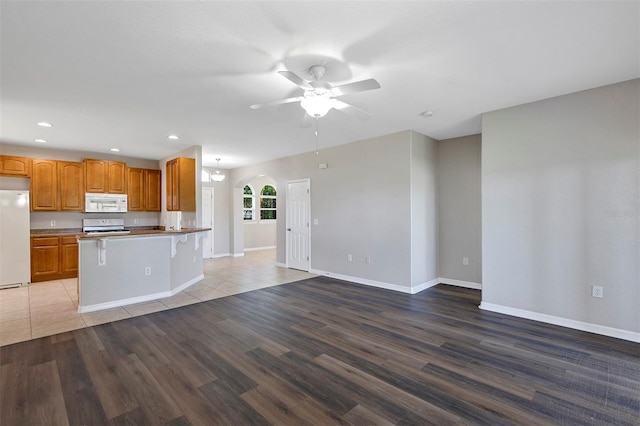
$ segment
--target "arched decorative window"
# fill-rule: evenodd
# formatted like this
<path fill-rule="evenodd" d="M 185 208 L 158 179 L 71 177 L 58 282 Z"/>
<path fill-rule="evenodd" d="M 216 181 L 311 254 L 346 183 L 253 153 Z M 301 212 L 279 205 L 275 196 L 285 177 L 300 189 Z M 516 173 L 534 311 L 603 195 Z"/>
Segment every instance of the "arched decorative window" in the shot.
<path fill-rule="evenodd" d="M 204 182 L 211 182 L 211 175 L 207 170 L 203 169 L 201 171 L 201 181 Z"/>
<path fill-rule="evenodd" d="M 243 216 L 245 221 L 251 221 L 255 220 L 255 199 L 254 195 L 255 193 L 253 189 L 250 185 L 245 185 L 243 192 L 244 192 L 243 200 L 244 216 Z"/>
<path fill-rule="evenodd" d="M 276 220 L 276 190 L 273 186 L 269 185 L 265 185 L 262 189 L 260 195 L 260 220 Z"/>

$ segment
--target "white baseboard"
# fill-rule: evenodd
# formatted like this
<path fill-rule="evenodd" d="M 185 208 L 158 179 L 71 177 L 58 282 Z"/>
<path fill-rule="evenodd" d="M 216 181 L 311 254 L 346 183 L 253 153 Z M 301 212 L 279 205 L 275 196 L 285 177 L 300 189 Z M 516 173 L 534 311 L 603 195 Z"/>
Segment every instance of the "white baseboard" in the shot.
<path fill-rule="evenodd" d="M 412 286 L 411 293 L 411 294 L 415 294 L 422 291 L 426 289 L 434 286 L 440 283 L 440 278 L 437 278 L 430 281 L 423 283 L 420 284 L 416 286 Z"/>
<path fill-rule="evenodd" d="M 204 274 L 202 274 L 184 283 L 172 290 L 171 291 L 171 295 L 174 295 L 186 289 L 196 283 L 204 279 Z"/>
<path fill-rule="evenodd" d="M 246 248 L 244 250 L 245 252 L 250 251 L 254 251 L 265 250 L 274 249 L 277 247 L 275 246 L 266 246 L 262 247 Z"/>
<path fill-rule="evenodd" d="M 198 282 L 204 278 L 204 274 L 202 274 L 184 283 L 170 291 L 161 292 L 147 295 L 124 299 L 108 302 L 78 307 L 78 313 L 85 313 L 124 306 L 170 297 L 184 290 L 194 284 Z"/>
<path fill-rule="evenodd" d="M 162 292 L 141 296 L 126 299 L 122 299 L 114 301 L 96 304 L 83 306 L 78 306 L 78 313 L 86 313 L 91 312 L 134 304 L 139 303 L 145 302 L 168 297 L 172 296 L 171 291 Z"/>
<path fill-rule="evenodd" d="M 287 267 L 285 263 L 276 262 L 276 266 L 278 267 L 287 268 Z"/>
<path fill-rule="evenodd" d="M 242 257 L 244 256 L 244 252 L 240 253 L 234 253 L 230 256 L 235 257 Z"/>
<path fill-rule="evenodd" d="M 220 254 L 214 254 L 213 258 L 215 259 L 216 258 L 228 257 L 232 255 L 229 253 L 222 253 Z"/>
<path fill-rule="evenodd" d="M 481 290 L 482 288 L 482 284 L 480 283 L 465 281 L 440 277 L 439 279 L 439 283 L 461 287 Z"/>
<path fill-rule="evenodd" d="M 359 277 L 345 275 L 321 270 L 311 269 L 308 273 L 325 276 L 364 285 L 396 291 L 410 294 L 414 294 L 439 283 L 437 279 L 412 287 L 403 286 Z"/>
<path fill-rule="evenodd" d="M 479 308 L 485 310 L 514 316 L 570 328 L 593 333 L 621 339 L 640 343 L 640 333 L 575 320 L 549 315 L 521 309 L 483 302 L 481 302 Z"/>

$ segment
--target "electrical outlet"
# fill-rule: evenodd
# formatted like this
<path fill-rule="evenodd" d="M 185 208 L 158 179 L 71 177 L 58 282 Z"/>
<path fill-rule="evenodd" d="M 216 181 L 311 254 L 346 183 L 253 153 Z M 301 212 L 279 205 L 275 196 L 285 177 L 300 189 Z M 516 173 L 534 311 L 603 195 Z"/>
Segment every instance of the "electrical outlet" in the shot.
<path fill-rule="evenodd" d="M 136 226 L 139 222 L 140 221 L 136 218 L 135 220 L 134 218 L 134 224 L 136 224 Z"/>
<path fill-rule="evenodd" d="M 352 262 L 352 258 L 353 259 L 351 254 L 348 254 L 347 256 L 347 260 L 350 262 Z"/>
<path fill-rule="evenodd" d="M 56 225 L 56 221 L 55 220 L 51 220 L 50 222 L 50 226 L 53 227 L 57 226 Z"/>
<path fill-rule="evenodd" d="M 603 287 L 593 285 L 592 288 L 592 297 L 597 298 L 603 298 Z"/>
<path fill-rule="evenodd" d="M 150 276 L 151 274 L 151 267 L 145 267 L 145 276 Z"/>
<path fill-rule="evenodd" d="M 465 256 L 462 260 L 463 265 L 468 266 L 469 264 L 469 259 L 466 257 Z"/>

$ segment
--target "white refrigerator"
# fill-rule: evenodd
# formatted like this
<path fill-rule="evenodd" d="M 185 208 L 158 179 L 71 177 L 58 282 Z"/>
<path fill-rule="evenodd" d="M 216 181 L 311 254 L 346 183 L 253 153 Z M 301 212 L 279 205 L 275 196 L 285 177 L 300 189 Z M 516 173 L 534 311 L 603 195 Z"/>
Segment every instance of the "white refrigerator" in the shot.
<path fill-rule="evenodd" d="M 30 283 L 30 214 L 29 191 L 23 190 L 0 190 L 0 287 L 12 286 Z"/>

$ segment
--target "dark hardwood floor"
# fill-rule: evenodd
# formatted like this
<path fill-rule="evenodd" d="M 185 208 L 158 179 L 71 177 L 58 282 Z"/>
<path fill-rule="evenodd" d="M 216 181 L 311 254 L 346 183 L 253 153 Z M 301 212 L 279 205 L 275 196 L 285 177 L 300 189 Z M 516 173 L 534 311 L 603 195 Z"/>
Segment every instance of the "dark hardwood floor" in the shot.
<path fill-rule="evenodd" d="M 439 285 L 414 296 L 341 282 L 327 278 L 314 278 L 12 345 L 0 348 L 0 425 L 93 425 L 126 424 L 157 425 L 272 424 L 276 425 L 473 424 L 587 424 L 640 425 L 640 345 L 619 340 L 479 310 L 480 291 Z"/>

